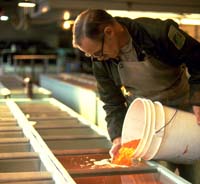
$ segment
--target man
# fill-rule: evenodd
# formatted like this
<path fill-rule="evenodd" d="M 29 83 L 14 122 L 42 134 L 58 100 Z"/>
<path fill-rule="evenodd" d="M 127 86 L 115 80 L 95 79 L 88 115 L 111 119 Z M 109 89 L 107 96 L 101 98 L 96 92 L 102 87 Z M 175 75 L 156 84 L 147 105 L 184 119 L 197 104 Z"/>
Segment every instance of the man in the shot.
<path fill-rule="evenodd" d="M 127 108 L 132 101 L 137 97 L 143 97 L 162 102 L 165 105 L 189 111 L 193 111 L 196 116 L 197 121 L 200 125 L 200 44 L 194 39 L 178 28 L 178 25 L 172 20 L 161 21 L 160 19 L 140 18 L 134 20 L 127 18 L 113 17 L 103 10 L 93 9 L 82 12 L 76 19 L 73 29 L 73 45 L 92 58 L 93 67 L 93 71 L 96 78 L 101 99 L 105 103 L 104 108 L 107 114 L 106 119 L 108 126 L 108 131 L 113 144 L 110 153 L 113 157 L 121 146 L 121 133 L 123 122 Z M 188 175 L 184 177 L 194 183 L 200 182 L 196 174 L 189 175 L 189 172 L 183 167 L 178 169 L 181 175 Z M 193 168 L 198 166 L 197 165 L 189 165 Z M 189 75 L 186 75 L 186 67 Z"/>

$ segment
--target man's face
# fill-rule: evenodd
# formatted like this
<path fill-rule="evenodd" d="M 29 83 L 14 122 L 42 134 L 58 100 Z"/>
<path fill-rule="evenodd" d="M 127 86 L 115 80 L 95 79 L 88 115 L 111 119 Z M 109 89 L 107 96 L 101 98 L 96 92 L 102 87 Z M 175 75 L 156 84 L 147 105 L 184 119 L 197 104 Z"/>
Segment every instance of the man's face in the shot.
<path fill-rule="evenodd" d="M 119 52 L 118 44 L 117 39 L 114 39 L 114 36 L 112 37 L 104 33 L 100 41 L 96 41 L 86 37 L 82 38 L 81 45 L 80 47 L 79 45 L 79 49 L 84 52 L 86 56 L 95 58 L 100 61 L 106 60 L 110 58 L 115 58 L 118 56 Z"/>

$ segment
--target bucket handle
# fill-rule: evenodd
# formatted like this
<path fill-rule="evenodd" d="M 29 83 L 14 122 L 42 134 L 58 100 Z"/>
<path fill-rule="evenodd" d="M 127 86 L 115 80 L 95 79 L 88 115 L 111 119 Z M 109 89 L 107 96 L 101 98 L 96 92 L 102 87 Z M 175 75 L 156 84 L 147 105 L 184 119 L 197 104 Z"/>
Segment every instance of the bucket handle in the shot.
<path fill-rule="evenodd" d="M 178 110 L 177 108 L 174 114 L 168 122 L 163 126 L 157 130 L 156 129 L 155 134 L 159 133 L 159 132 L 171 123 L 178 111 Z"/>

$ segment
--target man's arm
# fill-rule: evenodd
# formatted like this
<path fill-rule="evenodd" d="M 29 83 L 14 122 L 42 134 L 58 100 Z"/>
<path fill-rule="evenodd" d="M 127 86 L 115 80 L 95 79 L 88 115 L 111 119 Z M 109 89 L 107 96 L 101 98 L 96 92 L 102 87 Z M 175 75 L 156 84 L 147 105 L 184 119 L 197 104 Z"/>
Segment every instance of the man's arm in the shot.
<path fill-rule="evenodd" d="M 98 62 L 94 62 L 93 64 L 93 68 L 94 74 L 97 80 L 98 89 L 100 97 L 100 98 L 104 103 L 104 109 L 106 112 L 106 117 L 108 132 L 110 136 L 111 141 L 112 141 L 116 138 L 121 136 L 121 134 L 123 123 L 127 108 L 126 109 L 125 103 L 125 99 L 120 89 L 120 84 L 116 86 L 116 81 L 118 72 L 114 73 L 114 70 L 112 66 L 112 62 L 110 66 L 109 67 L 106 63 Z M 109 69 L 112 68 L 112 71 Z"/>

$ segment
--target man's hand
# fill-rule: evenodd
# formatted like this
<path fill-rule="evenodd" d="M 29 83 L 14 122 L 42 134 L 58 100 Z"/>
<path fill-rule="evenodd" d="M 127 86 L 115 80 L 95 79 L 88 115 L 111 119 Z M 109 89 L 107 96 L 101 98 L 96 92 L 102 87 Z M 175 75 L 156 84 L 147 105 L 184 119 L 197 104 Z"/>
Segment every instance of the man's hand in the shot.
<path fill-rule="evenodd" d="M 111 149 L 110 149 L 109 153 L 111 157 L 112 160 L 118 152 L 121 147 L 121 137 L 117 137 L 119 138 L 116 138 L 113 140 L 113 144 Z"/>
<path fill-rule="evenodd" d="M 193 106 L 193 111 L 196 117 L 197 121 L 197 122 L 200 126 L 200 106 Z"/>

